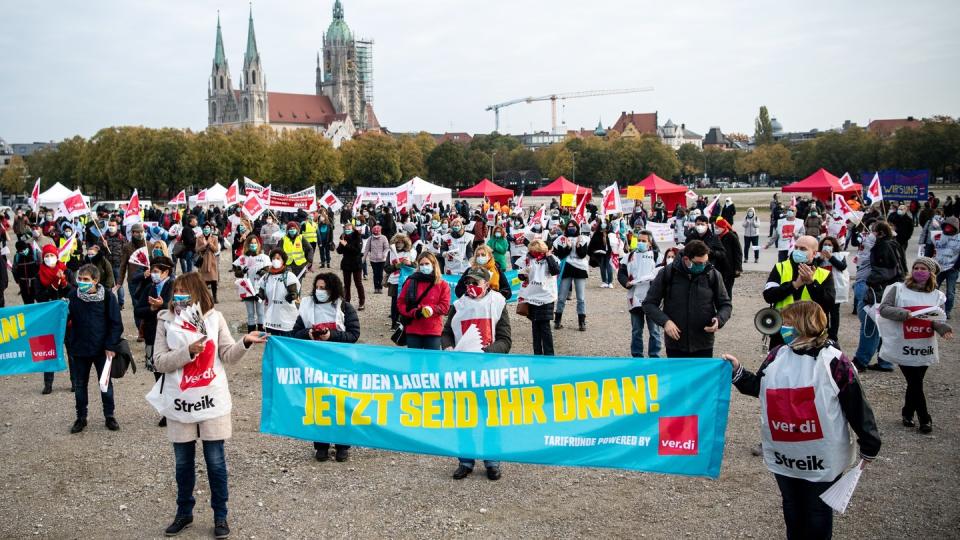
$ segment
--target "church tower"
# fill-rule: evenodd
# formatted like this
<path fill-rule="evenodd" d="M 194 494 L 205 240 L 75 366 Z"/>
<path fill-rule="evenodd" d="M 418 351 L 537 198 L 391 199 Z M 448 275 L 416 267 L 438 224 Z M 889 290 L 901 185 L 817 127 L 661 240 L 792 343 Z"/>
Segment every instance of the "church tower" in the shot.
<path fill-rule="evenodd" d="M 251 7 L 248 26 L 248 35 L 246 52 L 244 57 L 243 76 L 240 97 L 240 119 L 243 124 L 262 124 L 268 122 L 268 95 L 266 89 L 266 83 L 261 64 L 260 56 L 257 48 Z"/>
<path fill-rule="evenodd" d="M 239 118 L 236 96 L 233 91 L 229 68 L 224 49 L 220 21 L 218 13 L 216 35 L 215 52 L 210 79 L 208 86 L 208 125 L 220 125 L 238 122 Z"/>
<path fill-rule="evenodd" d="M 344 18 L 344 10 L 340 0 L 335 0 L 333 8 L 333 19 L 323 37 L 323 56 L 322 69 L 318 65 L 317 81 L 318 93 L 329 97 L 337 114 L 347 113 L 355 126 L 365 126 L 365 114 L 366 98 L 364 94 L 363 77 L 358 68 L 359 64 L 357 45 L 353 35 Z"/>

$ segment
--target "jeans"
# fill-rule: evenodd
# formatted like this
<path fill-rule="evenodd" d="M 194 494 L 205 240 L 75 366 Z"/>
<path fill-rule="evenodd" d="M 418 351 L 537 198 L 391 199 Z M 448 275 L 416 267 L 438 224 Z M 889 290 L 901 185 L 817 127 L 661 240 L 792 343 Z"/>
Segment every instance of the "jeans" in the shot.
<path fill-rule="evenodd" d="M 713 358 L 714 356 L 712 347 L 707 349 L 692 351 L 683 351 L 676 349 L 666 348 L 666 356 L 669 358 Z"/>
<path fill-rule="evenodd" d="M 788 540 L 827 539 L 832 538 L 832 509 L 820 499 L 819 495 L 828 489 L 836 481 L 822 482 L 815 482 L 774 474 L 782 496 L 783 514 L 786 527 L 786 536 Z"/>
<path fill-rule="evenodd" d="M 252 326 L 264 323 L 264 315 L 265 311 L 263 302 L 256 300 L 243 300 L 246 309 L 247 319 L 247 325 Z"/>
<path fill-rule="evenodd" d="M 105 356 L 97 357 L 73 357 L 70 366 L 72 379 L 75 384 L 75 395 L 77 419 L 86 419 L 88 410 L 88 390 L 91 367 L 95 367 L 98 378 L 102 374 L 105 363 Z M 100 392 L 104 418 L 114 417 L 115 406 L 112 379 L 108 385 L 107 392 Z"/>
<path fill-rule="evenodd" d="M 900 369 L 907 383 L 904 404 L 902 411 L 902 417 L 912 419 L 915 412 L 920 423 L 923 424 L 931 422 L 931 418 L 928 412 L 923 387 L 923 379 L 929 366 L 907 366 L 901 365 Z"/>
<path fill-rule="evenodd" d="M 115 283 L 121 285 L 118 288 L 117 293 L 119 304 L 122 309 L 125 303 L 125 290 L 119 282 L 120 270 L 120 265 L 112 265 L 113 275 Z"/>
<path fill-rule="evenodd" d="M 228 486 L 228 476 L 224 450 L 224 440 L 207 441 L 202 441 L 204 456 L 211 493 L 211 507 L 214 512 L 214 520 L 225 520 L 227 516 Z M 196 481 L 195 459 L 196 451 L 196 445 L 195 441 L 183 443 L 173 443 L 175 456 L 177 489 L 177 517 L 192 517 L 195 500 L 193 493 Z"/>
<path fill-rule="evenodd" d="M 831 307 L 829 313 L 827 313 L 829 321 L 828 326 L 828 337 L 832 340 L 836 342 L 838 341 L 838 334 L 840 322 L 840 308 L 841 304 L 834 302 Z"/>
<path fill-rule="evenodd" d="M 406 338 L 407 348 L 416 349 L 441 350 L 441 337 L 439 336 L 416 335 L 412 334 L 407 334 Z"/>
<path fill-rule="evenodd" d="M 318 245 L 319 250 L 320 254 L 320 264 L 329 265 L 331 261 L 331 252 L 330 243 L 324 242 Z"/>
<path fill-rule="evenodd" d="M 458 458 L 459 464 L 467 467 L 472 470 L 474 468 L 476 460 L 471 458 Z M 487 460 L 483 460 L 484 467 L 488 469 L 494 467 L 499 467 L 500 463 L 499 461 Z"/>
<path fill-rule="evenodd" d="M 658 357 L 663 344 L 663 328 L 655 323 L 652 319 L 648 318 L 641 309 L 635 309 L 630 311 L 632 329 L 631 334 L 631 356 L 637 358 L 644 357 L 643 334 L 645 323 L 649 333 L 649 341 L 648 345 L 649 357 Z"/>
<path fill-rule="evenodd" d="M 181 253 L 180 258 L 181 269 L 182 273 L 186 273 L 190 272 L 194 270 L 194 261 L 195 255 L 194 251 L 186 251 L 186 250 Z"/>
<path fill-rule="evenodd" d="M 759 236 L 744 236 L 744 247 L 743 251 L 744 257 L 744 262 L 748 262 L 749 257 L 751 249 L 751 246 L 759 247 Z M 754 250 L 755 263 L 757 262 L 759 257 L 759 250 Z"/>
<path fill-rule="evenodd" d="M 361 269 L 350 271 L 342 270 L 344 289 L 344 301 L 351 302 L 351 290 L 350 281 L 352 276 L 357 291 L 357 295 L 359 303 L 359 307 L 363 307 L 365 303 L 365 293 L 361 275 Z"/>
<path fill-rule="evenodd" d="M 585 315 L 585 287 L 586 279 L 567 277 L 560 280 L 556 309 L 556 313 L 562 314 L 564 310 L 566 301 L 572 286 L 574 287 L 577 301 L 576 308 L 577 313 L 581 315 Z"/>
<path fill-rule="evenodd" d="M 879 332 L 874 321 L 866 315 L 864 300 L 869 288 L 865 281 L 857 281 L 854 285 L 854 292 L 857 309 L 858 318 L 861 324 L 858 346 L 854 356 L 853 361 L 858 367 L 865 367 L 869 365 L 875 353 L 879 350 L 880 342 L 880 337 Z M 878 366 L 885 368 L 890 368 L 894 367 L 890 363 L 878 358 Z"/>
<path fill-rule="evenodd" d="M 373 285 L 375 291 L 381 291 L 383 284 L 383 277 L 385 262 L 371 262 L 373 273 Z"/>
<path fill-rule="evenodd" d="M 939 289 L 942 284 L 946 283 L 946 299 L 945 310 L 948 317 L 951 315 L 951 312 L 954 305 L 956 292 L 956 285 L 960 272 L 956 269 L 950 269 L 939 273 L 937 277 L 937 288 Z"/>
<path fill-rule="evenodd" d="M 532 320 L 533 354 L 537 355 L 554 356 L 554 346 L 551 325 L 550 327 L 550 320 Z"/>
<path fill-rule="evenodd" d="M 613 274 L 613 270 L 610 257 L 609 255 L 604 256 L 599 265 L 600 273 L 602 283 L 607 284 L 611 284 L 615 276 Z"/>

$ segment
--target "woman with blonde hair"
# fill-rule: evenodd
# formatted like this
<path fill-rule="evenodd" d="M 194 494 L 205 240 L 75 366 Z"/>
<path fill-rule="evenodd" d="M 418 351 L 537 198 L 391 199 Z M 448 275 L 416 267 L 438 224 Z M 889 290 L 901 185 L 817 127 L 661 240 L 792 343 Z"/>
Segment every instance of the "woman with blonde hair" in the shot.
<path fill-rule="evenodd" d="M 503 268 L 495 260 L 493 250 L 487 245 L 478 245 L 475 250 L 469 262 L 469 268 L 485 268 L 490 275 L 490 279 L 488 283 L 490 289 L 498 292 L 507 300 L 511 299 L 512 293 L 509 279 L 505 277 Z M 461 276 L 455 288 L 454 292 L 458 298 L 466 295 L 466 270 Z"/>
<path fill-rule="evenodd" d="M 526 256 L 518 262 L 520 263 L 519 277 L 523 283 L 517 300 L 527 304 L 527 317 L 532 323 L 533 351 L 535 355 L 554 356 L 554 344 L 550 323 L 552 319 L 557 295 L 557 276 L 560 272 L 559 262 L 549 250 L 547 245 L 543 240 L 537 239 L 530 242 Z"/>
<path fill-rule="evenodd" d="M 856 370 L 850 361 L 827 336 L 827 316 L 819 305 L 811 301 L 798 301 L 782 309 L 783 325 L 780 330 L 785 343 L 771 350 L 756 374 L 749 372 L 733 355 L 722 355 L 733 367 L 733 383 L 741 393 L 759 398 L 761 402 L 761 432 L 764 463 L 775 476 L 781 496 L 787 538 L 830 538 L 832 534 L 832 509 L 819 498 L 853 462 L 854 454 L 849 428 L 856 433 L 860 458 L 866 463 L 876 458 L 881 442 L 873 412 L 863 393 Z"/>
<path fill-rule="evenodd" d="M 403 321 L 407 347 L 412 348 L 440 350 L 444 319 L 450 308 L 450 287 L 442 278 L 438 261 L 431 253 L 423 252 L 415 258 L 416 270 L 405 282 L 397 298 L 398 310 Z"/>

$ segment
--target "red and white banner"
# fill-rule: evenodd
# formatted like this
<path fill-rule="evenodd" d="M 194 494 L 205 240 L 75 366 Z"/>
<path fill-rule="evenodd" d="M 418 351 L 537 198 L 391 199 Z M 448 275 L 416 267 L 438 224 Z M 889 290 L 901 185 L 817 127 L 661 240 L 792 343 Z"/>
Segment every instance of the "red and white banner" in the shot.
<path fill-rule="evenodd" d="M 405 208 L 408 206 L 410 197 L 408 191 L 399 191 L 396 195 L 396 204 L 397 208 Z"/>
<path fill-rule="evenodd" d="M 40 184 L 41 178 L 38 177 L 32 190 L 31 195 L 28 200 L 35 213 L 38 211 L 40 190 Z"/>
<path fill-rule="evenodd" d="M 311 187 L 293 194 L 285 194 L 277 192 L 270 192 L 268 206 L 272 210 L 282 212 L 296 212 L 300 210 L 307 212 L 312 212 L 316 210 L 316 187 Z"/>
<path fill-rule="evenodd" d="M 519 196 L 515 199 L 514 206 L 517 213 L 522 214 L 524 210 L 523 205 L 524 194 L 521 192 Z"/>
<path fill-rule="evenodd" d="M 134 264 L 145 267 L 150 267 L 149 259 L 146 245 L 134 251 L 131 255 L 128 261 L 129 263 Z"/>
<path fill-rule="evenodd" d="M 879 176 L 878 173 L 875 172 L 867 190 L 867 195 L 870 199 L 872 204 L 883 200 L 883 194 Z"/>
<path fill-rule="evenodd" d="M 90 209 L 81 192 L 77 189 L 73 194 L 62 201 L 59 206 L 57 212 L 57 216 L 63 216 L 69 219 L 90 213 Z"/>
<path fill-rule="evenodd" d="M 854 211 L 841 195 L 837 194 L 834 197 L 834 210 L 844 219 L 858 224 L 862 215 L 861 213 Z"/>
<path fill-rule="evenodd" d="M 852 188 L 854 186 L 854 182 L 849 173 L 847 172 L 839 179 L 839 183 L 841 187 L 845 190 Z"/>
<path fill-rule="evenodd" d="M 246 278 L 240 278 L 235 281 L 239 295 L 241 300 L 252 297 L 256 296 L 256 292 L 254 288 L 253 284 L 250 279 Z"/>
<path fill-rule="evenodd" d="M 704 208 L 703 215 L 709 219 L 716 210 L 718 206 L 720 196 L 718 194 L 713 201 L 706 207 Z"/>
<path fill-rule="evenodd" d="M 529 225 L 534 225 L 532 224 L 539 223 L 545 230 L 548 222 L 547 212 L 546 209 L 546 205 L 544 204 L 533 215 L 530 220 Z"/>
<path fill-rule="evenodd" d="M 697 200 L 698 197 L 696 193 L 692 190 L 687 190 L 685 194 L 685 198 L 688 200 L 693 201 Z"/>
<path fill-rule="evenodd" d="M 352 214 L 355 218 L 359 212 L 362 202 L 362 197 L 359 192 L 353 203 L 352 208 Z"/>
<path fill-rule="evenodd" d="M 424 205 L 426 205 L 432 202 L 432 193 L 429 193 L 429 191 L 425 197 L 424 198 L 424 202 L 423 200 Z"/>
<path fill-rule="evenodd" d="M 329 190 L 320 198 L 319 203 L 333 212 L 339 211 L 343 206 L 342 201 L 330 190 Z"/>
<path fill-rule="evenodd" d="M 253 180 L 244 176 L 245 195 L 249 195 L 251 193 L 259 193 L 263 191 L 264 187 Z"/>
<path fill-rule="evenodd" d="M 203 204 L 207 202 L 207 191 L 206 189 L 202 189 L 202 190 L 198 192 L 195 199 L 197 204 Z"/>
<path fill-rule="evenodd" d="M 130 225 L 142 222 L 140 214 L 141 209 L 138 192 L 135 188 L 124 212 L 123 225 Z"/>
<path fill-rule="evenodd" d="M 571 218 L 579 224 L 582 224 L 586 222 L 586 211 L 585 206 L 587 197 L 582 197 L 579 202 Z"/>
<path fill-rule="evenodd" d="M 65 256 L 71 255 L 75 249 L 77 244 L 77 233 L 74 231 L 64 244 L 58 250 L 58 257 L 61 261 Z"/>
<path fill-rule="evenodd" d="M 187 205 L 187 200 L 185 190 L 181 190 L 174 198 L 169 201 L 168 205 L 172 206 L 177 205 Z"/>
<path fill-rule="evenodd" d="M 267 205 L 261 198 L 260 194 L 256 192 L 247 193 L 244 203 L 242 205 L 242 212 L 251 220 L 257 220 L 267 209 Z"/>
<path fill-rule="evenodd" d="M 239 201 L 239 187 L 238 182 L 236 179 L 230 186 L 227 190 L 225 196 L 227 206 L 231 206 L 237 204 Z"/>
<path fill-rule="evenodd" d="M 622 203 L 620 198 L 620 194 L 617 181 L 602 191 L 602 212 L 604 216 L 623 212 Z"/>

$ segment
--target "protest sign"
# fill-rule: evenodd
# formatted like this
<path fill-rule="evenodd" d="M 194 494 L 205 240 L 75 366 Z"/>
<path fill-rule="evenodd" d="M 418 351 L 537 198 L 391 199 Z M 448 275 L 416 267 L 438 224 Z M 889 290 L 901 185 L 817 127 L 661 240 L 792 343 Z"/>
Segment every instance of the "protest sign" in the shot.
<path fill-rule="evenodd" d="M 576 203 L 575 194 L 561 194 L 561 198 L 560 205 L 563 207 L 574 207 Z"/>
<path fill-rule="evenodd" d="M 893 169 L 875 172 L 861 172 L 861 183 L 868 187 L 865 194 L 874 202 L 881 200 L 892 200 L 896 201 L 915 200 L 922 202 L 927 201 L 930 176 L 930 170 L 902 170 Z M 878 198 L 869 192 L 875 179 L 882 190 Z"/>
<path fill-rule="evenodd" d="M 653 235 L 655 241 L 659 244 L 670 243 L 674 243 L 674 231 L 670 222 L 666 223 L 649 222 L 648 220 L 646 227 Z M 671 218 L 672 221 L 675 218 Z"/>
<path fill-rule="evenodd" d="M 688 359 L 665 362 L 659 359 L 590 357 L 556 357 L 439 351 L 321 342 L 272 337 L 267 344 L 263 359 L 261 432 L 301 439 L 417 453 L 555 465 L 605 467 L 716 478 L 720 473 L 730 396 L 731 365 L 719 359 Z"/>
<path fill-rule="evenodd" d="M 627 198 L 635 200 L 642 200 L 645 195 L 645 188 L 642 186 L 627 186 Z"/>
<path fill-rule="evenodd" d="M 10 375 L 28 373 L 61 371 L 67 369 L 66 360 L 63 347 L 68 310 L 68 304 L 59 300 L 40 303 L 0 308 L 0 375 Z"/>
<path fill-rule="evenodd" d="M 312 212 L 316 210 L 316 191 L 315 187 L 311 187 L 293 194 L 285 194 L 275 191 L 272 192 L 269 199 L 269 209 L 280 212 L 296 212 L 300 210 L 307 212 Z"/>

